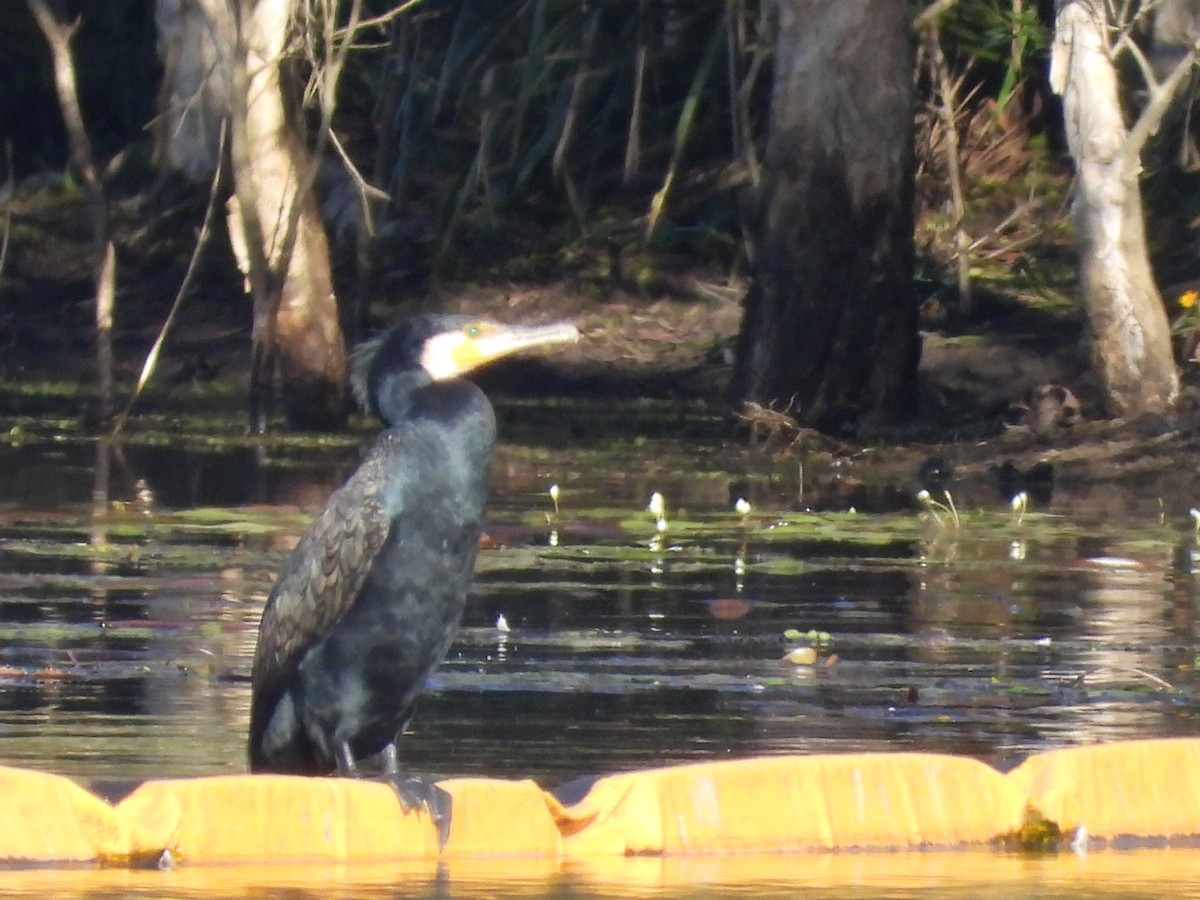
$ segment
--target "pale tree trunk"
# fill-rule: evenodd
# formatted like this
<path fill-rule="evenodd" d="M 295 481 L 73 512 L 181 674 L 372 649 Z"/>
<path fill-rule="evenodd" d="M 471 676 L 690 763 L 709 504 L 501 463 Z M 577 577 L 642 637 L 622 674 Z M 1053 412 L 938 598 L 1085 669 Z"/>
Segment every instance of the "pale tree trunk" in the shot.
<path fill-rule="evenodd" d="M 65 12 L 55 3 L 53 10 L 46 0 L 26 0 L 50 48 L 56 89 L 65 125 L 72 164 L 81 178 L 87 191 L 92 222 L 95 272 L 95 290 L 94 311 L 99 417 L 107 422 L 114 412 L 114 391 L 112 336 L 115 300 L 116 263 L 115 248 L 110 233 L 108 206 L 101 174 L 97 169 L 79 103 L 74 64 L 70 44 L 79 22 L 67 23 Z"/>
<path fill-rule="evenodd" d="M 248 251 L 238 258 L 254 294 L 253 425 L 263 431 L 270 408 L 262 392 L 268 386 L 274 354 L 278 354 L 287 419 L 293 427 L 318 429 L 338 426 L 344 421 L 346 362 L 332 280 L 328 245 L 312 188 L 315 171 L 310 156 L 289 129 L 280 74 L 292 5 L 291 0 L 242 0 L 238 46 L 234 66 L 231 130 L 235 193 L 230 202 L 230 233 L 241 237 L 234 244 Z"/>
<path fill-rule="evenodd" d="M 227 0 L 156 0 L 155 17 L 158 36 L 158 50 L 164 69 L 157 105 L 158 116 L 154 124 L 156 165 L 181 172 L 194 182 L 208 179 L 217 171 L 222 145 L 221 135 L 231 107 L 231 55 L 236 40 L 234 11 Z"/>
<path fill-rule="evenodd" d="M 251 386 L 251 418 L 254 429 L 264 431 L 270 418 L 272 378 L 278 363 L 286 419 L 293 428 L 326 429 L 340 425 L 345 419 L 345 350 L 333 287 L 328 245 L 312 186 L 316 170 L 311 155 L 296 135 L 286 113 L 281 70 L 291 29 L 294 0 L 159 0 L 159 22 L 193 27 L 187 35 L 172 32 L 162 37 L 165 73 L 176 80 L 162 92 L 170 106 L 160 131 L 160 156 L 192 175 L 215 169 L 219 127 L 214 112 L 227 116 L 235 193 L 229 203 L 229 237 L 253 300 L 253 340 Z"/>
<path fill-rule="evenodd" d="M 1132 130 L 1127 130 L 1119 101 L 1118 81 L 1108 36 L 1113 33 L 1103 0 L 1058 0 L 1050 76 L 1052 88 L 1062 96 L 1067 142 L 1079 174 L 1074 209 L 1080 249 L 1080 282 L 1093 342 L 1093 366 L 1102 387 L 1108 413 L 1121 417 L 1163 413 L 1172 407 L 1180 390 L 1173 357 L 1167 317 L 1149 265 L 1139 181 L 1140 153 L 1148 135 L 1156 129 L 1174 88 L 1155 95 Z"/>

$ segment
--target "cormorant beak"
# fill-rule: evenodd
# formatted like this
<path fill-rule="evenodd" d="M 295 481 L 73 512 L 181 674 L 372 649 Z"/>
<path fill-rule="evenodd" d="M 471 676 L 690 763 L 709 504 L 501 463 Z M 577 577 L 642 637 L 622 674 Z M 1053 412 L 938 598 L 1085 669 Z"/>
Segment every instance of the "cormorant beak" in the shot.
<path fill-rule="evenodd" d="M 434 381 L 459 376 L 497 359 L 526 349 L 560 343 L 572 343 L 579 340 L 579 331 L 571 323 L 556 323 L 539 326 L 517 326 L 481 321 L 456 330 L 435 335 L 427 340 L 421 356 L 422 365 Z"/>

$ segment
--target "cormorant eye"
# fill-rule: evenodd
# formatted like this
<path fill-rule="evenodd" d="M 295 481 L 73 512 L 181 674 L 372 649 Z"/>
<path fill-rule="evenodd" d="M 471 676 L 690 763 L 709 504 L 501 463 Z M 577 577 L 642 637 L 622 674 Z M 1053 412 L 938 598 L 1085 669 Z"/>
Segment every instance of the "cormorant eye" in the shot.
<path fill-rule="evenodd" d="M 464 327 L 464 334 L 469 338 L 478 338 L 488 331 L 487 326 L 483 323 L 471 323 Z"/>

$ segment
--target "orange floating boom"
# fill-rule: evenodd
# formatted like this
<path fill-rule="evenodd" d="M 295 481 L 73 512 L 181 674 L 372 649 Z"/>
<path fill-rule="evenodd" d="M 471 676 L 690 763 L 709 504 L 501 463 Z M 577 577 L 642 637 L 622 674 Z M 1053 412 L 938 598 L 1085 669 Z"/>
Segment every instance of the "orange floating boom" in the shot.
<path fill-rule="evenodd" d="M 1006 776 L 977 760 L 940 754 L 888 753 L 771 757 L 678 766 L 618 774 L 597 780 L 579 801 L 567 806 L 532 782 L 476 778 L 451 779 L 440 784 L 453 798 L 449 842 L 439 850 L 436 826 L 420 808 L 405 812 L 390 785 L 366 780 L 269 775 L 239 775 L 146 782 L 114 807 L 62 776 L 0 766 L 0 862 L 42 864 L 87 862 L 118 866 L 158 861 L 184 865 L 244 862 L 354 864 L 487 858 L 540 859 L 552 865 L 590 866 L 605 860 L 779 851 L 1004 846 L 1084 828 L 1092 838 L 1182 842 L 1200 835 L 1200 739 L 1137 741 L 1053 751 L 1032 756 Z"/>

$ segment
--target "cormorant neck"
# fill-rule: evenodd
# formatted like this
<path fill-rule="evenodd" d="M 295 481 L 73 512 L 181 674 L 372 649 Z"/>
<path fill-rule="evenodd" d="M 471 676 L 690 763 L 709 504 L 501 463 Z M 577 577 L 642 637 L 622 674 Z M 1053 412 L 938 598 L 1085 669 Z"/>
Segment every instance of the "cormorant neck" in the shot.
<path fill-rule="evenodd" d="M 392 427 L 411 417 L 415 400 L 418 394 L 432 387 L 434 383 L 423 370 L 405 370 L 397 372 L 390 373 L 382 379 L 371 397 L 374 411 L 387 427 Z"/>
<path fill-rule="evenodd" d="M 443 449 L 447 455 L 444 464 L 464 477 L 486 479 L 492 449 L 496 436 L 496 422 L 493 408 L 484 392 L 470 380 L 454 378 L 429 382 L 408 395 L 409 405 L 404 421 L 422 429 L 432 429 L 441 435 Z"/>
<path fill-rule="evenodd" d="M 436 423 L 455 432 L 471 424 L 480 428 L 467 427 L 467 433 L 482 429 L 481 433 L 472 435 L 472 439 L 490 441 L 494 439 L 495 420 L 491 404 L 482 390 L 470 380 L 455 378 L 433 381 L 422 372 L 405 372 L 390 376 L 376 398 L 377 411 L 386 426 L 390 428 L 408 421 L 424 420 Z"/>

